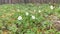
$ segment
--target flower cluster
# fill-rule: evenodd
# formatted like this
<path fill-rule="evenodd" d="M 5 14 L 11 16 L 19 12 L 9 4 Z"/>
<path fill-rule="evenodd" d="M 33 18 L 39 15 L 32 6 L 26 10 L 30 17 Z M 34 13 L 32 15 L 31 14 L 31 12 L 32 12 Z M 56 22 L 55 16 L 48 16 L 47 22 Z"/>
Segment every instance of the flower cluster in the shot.
<path fill-rule="evenodd" d="M 21 20 L 23 19 L 22 16 L 17 16 L 19 17 L 16 19 Z M 32 15 L 31 18 L 33 19 L 37 18 L 36 17 Z"/>
<path fill-rule="evenodd" d="M 21 20 L 23 19 L 22 16 L 17 16 L 19 17 L 16 19 Z M 31 15 L 32 20 L 33 19 L 35 19 L 37 18 L 33 15 Z M 29 14 L 29 12 L 25 12 L 25 15 L 28 16 Z M 41 11 L 42 10 L 37 11 L 40 13 Z M 36 11 L 35 9 L 34 11 Z"/>

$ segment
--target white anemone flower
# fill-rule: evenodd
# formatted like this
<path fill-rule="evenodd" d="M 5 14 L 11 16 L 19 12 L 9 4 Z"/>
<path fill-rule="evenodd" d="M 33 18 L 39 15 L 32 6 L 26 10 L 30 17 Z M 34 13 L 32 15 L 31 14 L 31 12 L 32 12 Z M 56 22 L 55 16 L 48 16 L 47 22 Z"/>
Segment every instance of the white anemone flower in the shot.
<path fill-rule="evenodd" d="M 39 10 L 38 12 L 40 13 L 42 11 Z"/>
<path fill-rule="evenodd" d="M 35 16 L 32 16 L 32 19 L 35 19 Z"/>
<path fill-rule="evenodd" d="M 55 8 L 51 5 L 50 8 L 53 9 Z"/>
<path fill-rule="evenodd" d="M 22 17 L 20 16 L 16 19 L 21 20 L 22 20 Z"/>
<path fill-rule="evenodd" d="M 26 13 L 27 17 L 29 14 L 27 11 Z"/>

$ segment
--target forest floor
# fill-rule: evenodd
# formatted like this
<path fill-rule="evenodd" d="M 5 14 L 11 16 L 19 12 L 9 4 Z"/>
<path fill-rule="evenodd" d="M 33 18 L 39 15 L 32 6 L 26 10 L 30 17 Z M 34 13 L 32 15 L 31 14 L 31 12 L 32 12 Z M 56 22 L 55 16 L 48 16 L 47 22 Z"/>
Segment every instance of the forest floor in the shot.
<path fill-rule="evenodd" d="M 54 4 L 56 5 L 44 4 L 37 5 L 33 4 L 3 4 L 5 5 L 0 5 L 0 34 L 60 34 L 60 5 Z"/>

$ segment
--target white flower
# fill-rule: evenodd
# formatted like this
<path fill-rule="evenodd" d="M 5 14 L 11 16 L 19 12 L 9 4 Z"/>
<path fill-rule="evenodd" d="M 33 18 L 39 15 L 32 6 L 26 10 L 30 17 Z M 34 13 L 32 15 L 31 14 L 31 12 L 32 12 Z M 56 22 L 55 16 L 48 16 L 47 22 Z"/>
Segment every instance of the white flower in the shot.
<path fill-rule="evenodd" d="M 20 16 L 16 19 L 21 20 L 22 20 L 22 17 Z"/>
<path fill-rule="evenodd" d="M 32 16 L 32 19 L 35 19 L 35 16 Z"/>
<path fill-rule="evenodd" d="M 27 17 L 29 14 L 27 11 L 26 13 Z"/>
<path fill-rule="evenodd" d="M 53 9 L 55 8 L 51 5 L 50 8 Z"/>
<path fill-rule="evenodd" d="M 39 14 L 41 12 L 39 9 Z"/>

